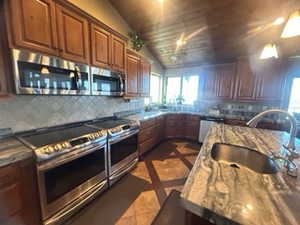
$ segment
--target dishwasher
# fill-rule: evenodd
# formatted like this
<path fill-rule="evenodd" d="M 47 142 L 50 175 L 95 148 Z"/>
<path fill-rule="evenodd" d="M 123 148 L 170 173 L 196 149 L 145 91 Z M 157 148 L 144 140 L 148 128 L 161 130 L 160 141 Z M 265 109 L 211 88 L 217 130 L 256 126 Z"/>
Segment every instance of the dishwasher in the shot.
<path fill-rule="evenodd" d="M 211 126 L 216 122 L 219 123 L 224 123 L 224 119 L 223 118 L 209 117 L 205 117 L 200 120 L 199 139 L 198 137 L 198 139 L 199 143 L 203 143 Z"/>

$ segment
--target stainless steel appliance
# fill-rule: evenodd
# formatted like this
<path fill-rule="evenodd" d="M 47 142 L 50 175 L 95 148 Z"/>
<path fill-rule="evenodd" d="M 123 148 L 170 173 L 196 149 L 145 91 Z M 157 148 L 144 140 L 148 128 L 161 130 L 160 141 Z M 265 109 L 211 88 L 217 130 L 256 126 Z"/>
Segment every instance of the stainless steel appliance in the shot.
<path fill-rule="evenodd" d="M 220 123 L 224 123 L 224 119 L 223 118 L 211 117 L 207 116 L 209 117 L 205 117 L 201 118 L 200 123 L 199 137 L 198 139 L 199 143 L 203 143 L 207 135 L 210 128 L 215 122 Z"/>
<path fill-rule="evenodd" d="M 92 94 L 95 95 L 117 96 L 121 96 L 124 95 L 125 89 L 125 82 L 124 75 L 118 72 L 113 72 L 109 70 L 103 69 L 96 67 L 92 67 L 91 70 Z"/>
<path fill-rule="evenodd" d="M 16 93 L 19 94 L 27 94 L 58 95 L 91 95 L 89 72 L 90 74 L 90 67 L 87 65 L 76 63 L 58 58 L 22 50 L 12 49 L 13 63 L 15 81 Z"/>
<path fill-rule="evenodd" d="M 18 139 L 34 150 L 37 160 L 37 169 L 40 198 L 42 213 L 42 217 L 45 225 L 60 224 L 88 202 L 94 198 L 108 187 L 107 170 L 107 131 L 86 126 L 82 123 L 77 123 L 48 129 L 40 130 L 18 134 Z"/>
<path fill-rule="evenodd" d="M 138 162 L 138 133 L 140 129 L 139 123 L 131 120 L 119 119 L 115 117 L 111 117 L 94 121 L 88 124 L 91 126 L 100 129 L 108 129 L 108 166 L 109 184 L 111 185 L 118 181 L 121 177 L 129 172 Z"/>

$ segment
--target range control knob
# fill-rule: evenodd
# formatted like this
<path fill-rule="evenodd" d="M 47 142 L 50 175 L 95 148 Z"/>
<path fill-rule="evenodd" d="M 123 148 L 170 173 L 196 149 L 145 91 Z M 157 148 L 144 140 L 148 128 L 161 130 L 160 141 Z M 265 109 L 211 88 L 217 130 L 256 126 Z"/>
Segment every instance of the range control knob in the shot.
<path fill-rule="evenodd" d="M 51 147 L 46 147 L 43 151 L 43 153 L 49 155 L 53 153 L 53 148 Z"/>
<path fill-rule="evenodd" d="M 57 144 L 56 146 L 55 144 L 54 150 L 57 152 L 61 150 L 62 149 L 62 145 L 61 144 Z"/>
<path fill-rule="evenodd" d="M 89 137 L 90 140 L 94 140 L 95 138 L 94 134 L 90 134 Z"/>
<path fill-rule="evenodd" d="M 62 145 L 63 148 L 68 148 L 68 146 L 69 146 L 67 142 L 64 142 Z"/>

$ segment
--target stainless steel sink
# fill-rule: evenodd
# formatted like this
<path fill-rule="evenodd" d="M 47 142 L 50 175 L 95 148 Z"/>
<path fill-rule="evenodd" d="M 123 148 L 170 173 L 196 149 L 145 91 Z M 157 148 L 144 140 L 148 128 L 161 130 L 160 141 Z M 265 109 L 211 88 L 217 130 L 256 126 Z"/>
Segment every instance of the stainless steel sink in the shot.
<path fill-rule="evenodd" d="M 266 174 L 271 174 L 278 173 L 279 169 L 274 161 L 268 156 L 254 150 L 244 147 L 226 144 L 218 143 L 214 143 L 211 153 L 211 157 L 216 161 L 228 163 L 231 166 L 238 169 L 242 166 L 246 167 L 251 170 L 257 173 Z"/>

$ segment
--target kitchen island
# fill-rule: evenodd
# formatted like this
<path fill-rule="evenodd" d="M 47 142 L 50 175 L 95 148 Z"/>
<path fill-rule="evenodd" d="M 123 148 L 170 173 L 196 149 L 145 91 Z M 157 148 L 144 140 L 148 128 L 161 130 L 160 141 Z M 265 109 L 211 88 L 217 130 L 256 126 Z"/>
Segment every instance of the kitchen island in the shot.
<path fill-rule="evenodd" d="M 246 147 L 260 152 L 270 156 L 272 152 L 284 151 L 282 145 L 287 143 L 289 136 L 286 132 L 282 132 L 220 124 L 215 124 L 210 130 L 204 142 L 200 152 L 181 195 L 182 203 L 186 210 L 215 224 L 221 225 L 226 224 L 259 225 L 300 225 L 300 176 L 296 178 L 289 177 L 285 172 L 279 172 L 275 174 L 260 174 L 252 171 L 244 167 L 236 168 L 224 163 L 215 161 L 211 157 L 211 152 L 212 148 L 215 143 L 224 143 Z M 300 151 L 300 141 L 296 139 L 296 147 Z M 299 159 L 296 164 L 300 165 Z"/>

